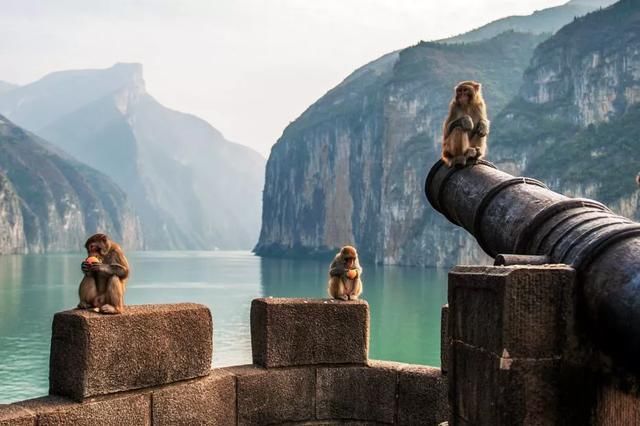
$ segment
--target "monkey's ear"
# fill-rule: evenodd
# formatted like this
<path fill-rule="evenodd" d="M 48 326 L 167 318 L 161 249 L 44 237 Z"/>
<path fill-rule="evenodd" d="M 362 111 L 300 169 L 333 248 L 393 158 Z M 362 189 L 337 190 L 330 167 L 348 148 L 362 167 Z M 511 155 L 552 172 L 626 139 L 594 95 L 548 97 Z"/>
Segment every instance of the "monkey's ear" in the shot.
<path fill-rule="evenodd" d="M 477 91 L 480 91 L 481 89 L 481 83 L 475 82 L 476 81 L 472 82 L 472 84 L 473 88 Z"/>

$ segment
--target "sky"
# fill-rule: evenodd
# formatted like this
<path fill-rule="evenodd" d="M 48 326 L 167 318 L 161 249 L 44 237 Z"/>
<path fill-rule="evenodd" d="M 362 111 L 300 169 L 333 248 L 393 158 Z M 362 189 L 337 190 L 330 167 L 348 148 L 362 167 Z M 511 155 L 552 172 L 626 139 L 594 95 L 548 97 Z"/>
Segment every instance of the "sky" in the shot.
<path fill-rule="evenodd" d="M 68 69 L 107 68 L 118 62 L 135 62 L 143 64 L 147 91 L 165 106 L 202 117 L 224 134 L 226 139 L 249 146 L 266 156 L 287 125 L 294 120 L 309 106 L 359 67 L 389 52 L 416 44 L 422 40 L 435 40 L 462 33 L 504 16 L 529 14 L 534 11 L 562 4 L 567 0 L 506 1 L 502 0 L 420 0 L 63 0 L 0 0 L 0 80 L 25 85 L 51 72 Z"/>

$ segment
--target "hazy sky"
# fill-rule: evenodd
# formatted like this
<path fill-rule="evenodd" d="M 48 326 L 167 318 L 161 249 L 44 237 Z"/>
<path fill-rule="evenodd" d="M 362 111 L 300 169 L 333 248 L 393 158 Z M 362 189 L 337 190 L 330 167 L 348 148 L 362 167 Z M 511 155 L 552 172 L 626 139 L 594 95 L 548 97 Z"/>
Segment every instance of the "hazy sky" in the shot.
<path fill-rule="evenodd" d="M 507 1 L 495 0 L 421 0 L 103 0 L 0 0 L 0 79 L 19 84 L 29 83 L 55 70 L 109 67 L 117 62 L 138 62 L 143 64 L 148 91 L 165 106 L 202 117 L 223 133 L 227 139 L 250 146 L 266 156 L 288 123 L 300 115 L 311 104 L 357 68 L 386 53 L 415 44 L 421 40 L 433 40 L 464 32 L 504 16 L 530 13 L 536 10 L 563 4 L 566 0 Z"/>

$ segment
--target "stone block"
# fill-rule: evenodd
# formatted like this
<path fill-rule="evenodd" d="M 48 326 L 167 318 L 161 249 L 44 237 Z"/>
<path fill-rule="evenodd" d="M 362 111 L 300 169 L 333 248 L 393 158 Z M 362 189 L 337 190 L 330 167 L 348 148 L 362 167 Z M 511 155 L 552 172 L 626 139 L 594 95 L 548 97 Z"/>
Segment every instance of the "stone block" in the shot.
<path fill-rule="evenodd" d="M 450 341 L 448 325 L 449 307 L 450 305 L 446 304 L 441 307 L 441 370 L 442 374 L 446 374 L 448 370 L 449 361 Z"/>
<path fill-rule="evenodd" d="M 437 425 L 449 419 L 448 389 L 447 377 L 442 375 L 441 369 L 427 366 L 406 366 L 398 371 L 398 405 L 397 424 L 404 425 Z"/>
<path fill-rule="evenodd" d="M 236 426 L 236 381 L 234 375 L 227 371 L 214 368 L 209 376 L 191 380 L 177 384 L 172 384 L 153 391 L 152 408 L 154 425 L 223 425 Z"/>
<path fill-rule="evenodd" d="M 365 301 L 344 301 L 313 299 L 262 298 L 253 300 L 251 308 L 251 326 L 253 362 L 264 367 L 275 367 L 322 364 L 366 363 L 368 354 L 369 334 L 369 307 Z"/>
<path fill-rule="evenodd" d="M 453 341 L 452 363 L 448 378 L 450 386 L 452 417 L 473 424 L 510 425 L 550 425 L 559 424 L 559 418 L 561 363 L 559 359 L 523 359 L 499 357 L 489 352 Z"/>
<path fill-rule="evenodd" d="M 286 422 L 296 422 L 312 420 L 314 416 L 315 394 L 315 368 L 298 368 L 266 369 L 255 366 L 241 366 L 222 369 L 236 375 L 237 390 L 238 425 L 255 425 L 274 424 Z"/>
<path fill-rule="evenodd" d="M 499 356 L 506 349 L 512 358 L 541 358 L 561 355 L 567 338 L 567 322 L 571 304 L 569 296 L 575 279 L 575 271 L 566 265 L 529 265 L 525 266 L 491 267 L 455 267 L 449 274 L 449 335 L 452 340 L 461 341 L 470 345 L 487 350 Z"/>
<path fill-rule="evenodd" d="M 93 396 L 165 384 L 210 374 L 212 352 L 212 318 L 209 309 L 201 304 L 186 304 L 128 306 L 122 315 L 105 315 L 83 310 L 74 310 L 58 313 L 54 315 L 50 361 L 50 393 L 70 397 L 77 401 Z"/>
<path fill-rule="evenodd" d="M 399 367 L 392 363 L 383 363 L 371 362 L 369 367 L 329 367 L 317 369 L 316 400 L 316 419 L 332 419 L 370 421 L 384 423 L 393 423 L 395 416 L 397 374 Z"/>
<path fill-rule="evenodd" d="M 23 407 L 37 415 L 38 426 L 70 425 L 79 426 L 92 426 L 96 425 L 107 426 L 136 425 L 151 425 L 151 403 L 149 394 L 138 393 L 124 396 L 110 396 L 98 398 L 81 403 L 77 403 L 62 397 L 52 396 L 40 398 L 19 403 Z"/>
<path fill-rule="evenodd" d="M 36 426 L 36 415 L 17 405 L 12 404 L 10 405 L 0 405 L 0 426 Z"/>

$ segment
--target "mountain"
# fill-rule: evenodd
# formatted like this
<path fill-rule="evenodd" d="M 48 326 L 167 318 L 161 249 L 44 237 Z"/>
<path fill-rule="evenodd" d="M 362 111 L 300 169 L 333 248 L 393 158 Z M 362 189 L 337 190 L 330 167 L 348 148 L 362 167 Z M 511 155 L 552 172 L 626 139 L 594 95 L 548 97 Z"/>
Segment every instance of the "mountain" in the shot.
<path fill-rule="evenodd" d="M 513 173 L 537 177 L 549 182 L 554 189 L 577 196 L 585 196 L 603 201 L 619 213 L 640 220 L 638 192 L 635 177 L 640 170 L 640 142 L 636 136 L 640 129 L 640 0 L 623 0 L 608 8 L 585 16 L 568 25 L 538 47 L 526 72 L 519 93 L 495 119 L 492 140 L 492 159 L 501 167 Z"/>
<path fill-rule="evenodd" d="M 140 224 L 124 192 L 108 177 L 75 160 L 36 136 L 22 129 L 4 117 L 0 115 L 0 254 L 13 253 L 38 253 L 48 251 L 60 251 L 81 250 L 88 235 L 98 232 L 105 232 L 128 249 L 140 249 L 143 245 Z"/>
<path fill-rule="evenodd" d="M 534 34 L 554 33 L 575 18 L 586 14 L 597 9 L 611 5 L 618 0 L 572 0 L 567 3 L 560 6 L 544 9 L 525 16 L 511 16 L 500 19 L 463 34 L 441 40 L 441 42 L 452 43 L 472 42 L 487 39 L 506 31 L 511 31 L 526 32 Z"/>
<path fill-rule="evenodd" d="M 7 92 L 18 87 L 17 85 L 10 83 L 2 81 L 0 81 L 0 94 Z"/>
<path fill-rule="evenodd" d="M 460 80 L 475 79 L 482 82 L 490 114 L 501 110 L 518 91 L 522 75 L 535 48 L 546 36 L 507 32 L 487 41 L 456 45 L 423 42 L 413 47 L 388 55 L 358 70 L 325 95 L 288 126 L 272 150 L 268 161 L 263 201 L 263 225 L 255 253 L 262 255 L 324 255 L 347 243 L 356 244 L 364 257 L 380 263 L 414 265 L 446 265 L 459 262 L 472 263 L 486 260 L 473 239 L 445 221 L 427 205 L 422 188 L 427 171 L 440 155 L 441 128 L 455 84 Z"/>
<path fill-rule="evenodd" d="M 169 109 L 159 103 L 146 91 L 141 64 L 117 64 L 107 69 L 57 72 L 0 96 L 0 111 L 19 124 L 48 140 L 77 159 L 111 177 L 126 193 L 140 216 L 147 249 L 240 249 L 252 247 L 257 239 L 260 225 L 260 194 L 264 180 L 264 158 L 249 148 L 227 141 L 222 134 L 200 118 Z"/>

